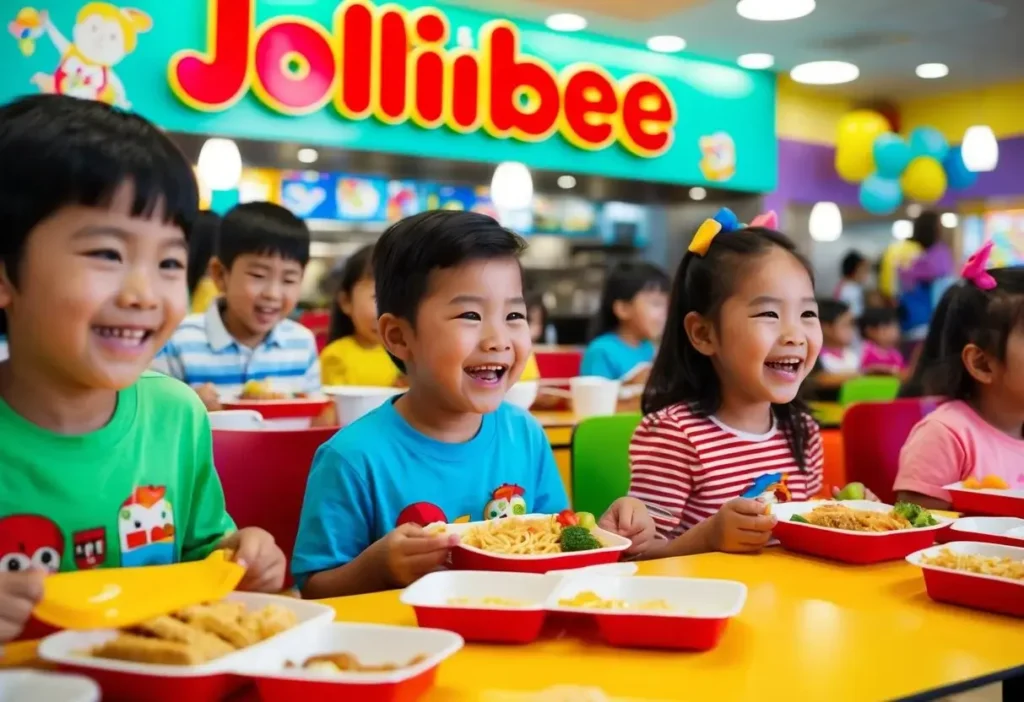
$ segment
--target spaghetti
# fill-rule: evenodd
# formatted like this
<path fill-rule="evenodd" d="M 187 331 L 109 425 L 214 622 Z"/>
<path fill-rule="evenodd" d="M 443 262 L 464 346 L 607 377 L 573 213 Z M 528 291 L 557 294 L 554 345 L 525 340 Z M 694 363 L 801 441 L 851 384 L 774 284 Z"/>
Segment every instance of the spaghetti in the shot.
<path fill-rule="evenodd" d="M 462 540 L 462 544 L 493 553 L 508 555 L 540 555 L 557 554 L 562 552 L 560 541 L 562 527 L 557 521 L 555 516 L 541 518 L 521 519 L 513 518 L 494 520 L 468 530 Z"/>

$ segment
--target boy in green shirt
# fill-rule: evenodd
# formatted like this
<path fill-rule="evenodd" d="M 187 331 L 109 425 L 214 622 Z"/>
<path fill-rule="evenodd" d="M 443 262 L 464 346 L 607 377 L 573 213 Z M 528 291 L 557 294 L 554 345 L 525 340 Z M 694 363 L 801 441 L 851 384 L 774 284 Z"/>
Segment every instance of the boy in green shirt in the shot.
<path fill-rule="evenodd" d="M 187 312 L 186 233 L 197 211 L 197 188 L 189 162 L 162 132 L 143 119 L 95 102 L 48 94 L 20 99 L 0 108 L 0 264 L 0 334 L 7 334 L 11 357 L 0 365 L 0 642 L 20 636 L 42 591 L 42 578 L 49 572 L 162 564 L 201 559 L 217 548 L 232 549 L 247 569 L 242 588 L 275 592 L 282 587 L 286 560 L 268 532 L 253 527 L 235 532 L 214 467 L 209 422 L 202 403 L 186 385 L 145 370 Z"/>

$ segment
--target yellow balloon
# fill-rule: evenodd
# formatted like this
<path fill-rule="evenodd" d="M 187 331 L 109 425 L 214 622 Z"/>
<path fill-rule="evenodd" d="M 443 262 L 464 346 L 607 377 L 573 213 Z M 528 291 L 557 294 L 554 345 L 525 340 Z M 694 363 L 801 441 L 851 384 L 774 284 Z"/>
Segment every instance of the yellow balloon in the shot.
<path fill-rule="evenodd" d="M 856 110 L 841 117 L 837 126 L 835 166 L 840 177 L 850 182 L 859 182 L 875 171 L 873 152 L 873 145 L 876 138 L 881 134 L 891 130 L 891 126 L 884 116 L 872 110 Z"/>
<path fill-rule="evenodd" d="M 909 163 L 900 180 L 905 197 L 925 203 L 932 203 L 940 199 L 946 191 L 947 179 L 945 172 L 941 164 L 934 158 L 927 156 L 920 156 L 915 158 Z"/>

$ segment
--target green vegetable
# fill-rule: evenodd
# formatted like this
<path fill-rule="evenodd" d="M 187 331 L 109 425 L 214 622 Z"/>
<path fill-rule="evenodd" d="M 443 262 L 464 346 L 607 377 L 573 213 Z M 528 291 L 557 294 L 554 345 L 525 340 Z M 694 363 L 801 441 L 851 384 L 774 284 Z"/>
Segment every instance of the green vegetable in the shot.
<path fill-rule="evenodd" d="M 898 502 L 893 509 L 893 513 L 907 519 L 911 524 L 913 528 L 920 528 L 934 526 L 939 523 L 929 511 L 914 503 Z"/>
<path fill-rule="evenodd" d="M 560 543 L 562 552 L 576 552 L 594 550 L 602 547 L 601 543 L 587 528 L 580 526 L 571 526 L 563 528 L 560 537 Z"/>
<path fill-rule="evenodd" d="M 790 521 L 800 523 L 807 524 L 811 523 L 806 519 L 799 514 L 795 514 L 791 517 Z"/>
<path fill-rule="evenodd" d="M 586 512 L 577 512 L 576 515 L 579 526 L 589 529 L 591 529 L 597 526 L 597 522 L 595 517 L 592 513 Z"/>

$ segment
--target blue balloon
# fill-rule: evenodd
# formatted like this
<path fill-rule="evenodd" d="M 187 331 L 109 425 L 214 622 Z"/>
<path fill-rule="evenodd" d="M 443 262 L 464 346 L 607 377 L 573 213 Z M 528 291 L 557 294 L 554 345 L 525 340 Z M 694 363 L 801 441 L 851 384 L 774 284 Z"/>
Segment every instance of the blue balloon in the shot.
<path fill-rule="evenodd" d="M 940 162 L 945 158 L 949 150 L 948 140 L 937 129 L 930 127 L 918 127 L 910 134 L 910 148 L 912 157 L 929 156 Z"/>
<path fill-rule="evenodd" d="M 891 132 L 887 132 L 878 136 L 873 143 L 873 156 L 878 174 L 887 178 L 899 178 L 912 158 L 910 148 L 902 137 Z"/>
<path fill-rule="evenodd" d="M 961 147 L 957 146 L 951 148 L 943 162 L 943 166 L 946 173 L 948 187 L 952 189 L 963 189 L 971 187 L 977 180 L 978 174 L 968 170 L 963 160 L 962 156 Z"/>
<path fill-rule="evenodd" d="M 878 215 L 884 215 L 892 213 L 902 203 L 903 195 L 899 180 L 883 177 L 876 173 L 869 176 L 861 184 L 859 194 L 859 200 L 863 208 L 870 213 Z"/>

